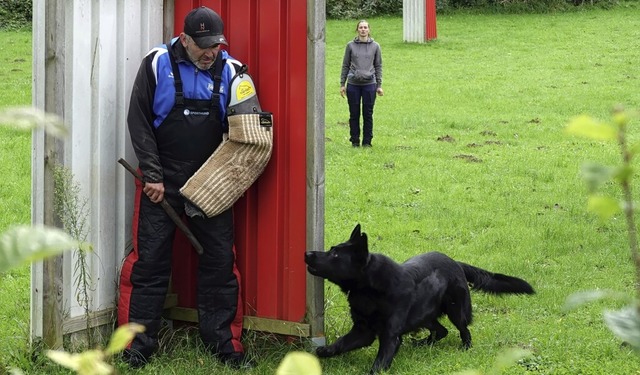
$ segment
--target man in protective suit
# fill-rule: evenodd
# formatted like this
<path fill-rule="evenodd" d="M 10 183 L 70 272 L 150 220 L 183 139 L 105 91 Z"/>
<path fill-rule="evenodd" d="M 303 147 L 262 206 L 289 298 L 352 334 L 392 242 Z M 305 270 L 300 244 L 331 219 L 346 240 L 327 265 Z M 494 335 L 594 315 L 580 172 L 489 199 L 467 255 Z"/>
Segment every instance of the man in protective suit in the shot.
<path fill-rule="evenodd" d="M 232 208 L 212 217 L 204 215 L 182 197 L 179 190 L 213 153 L 221 142 L 226 131 L 226 108 L 230 95 L 230 82 L 242 65 L 219 46 L 228 44 L 223 32 L 223 22 L 219 15 L 209 8 L 200 7 L 191 11 L 185 18 L 183 32 L 169 43 L 152 49 L 143 59 L 134 83 L 127 120 L 132 144 L 138 159 L 143 181 L 136 184 L 133 224 L 133 248 L 124 261 L 121 272 L 118 311 L 118 325 L 134 322 L 146 326 L 145 332 L 137 335 L 123 354 L 123 359 L 133 367 L 143 367 L 157 348 L 163 306 L 170 281 L 172 246 L 176 225 L 159 204 L 164 198 L 180 215 L 186 212 L 188 226 L 203 247 L 203 254 L 199 255 L 197 281 L 197 305 L 200 333 L 205 346 L 222 362 L 233 367 L 240 368 L 252 365 L 245 355 L 240 339 L 242 328 L 242 307 L 239 291 L 239 275 L 235 263 Z"/>

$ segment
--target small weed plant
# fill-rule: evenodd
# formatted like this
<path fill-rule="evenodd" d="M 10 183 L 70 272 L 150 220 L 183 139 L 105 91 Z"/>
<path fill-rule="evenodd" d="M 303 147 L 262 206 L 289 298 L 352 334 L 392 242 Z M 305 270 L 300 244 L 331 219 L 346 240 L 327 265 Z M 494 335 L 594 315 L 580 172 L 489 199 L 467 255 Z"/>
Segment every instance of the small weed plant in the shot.
<path fill-rule="evenodd" d="M 72 172 L 67 168 L 61 165 L 55 165 L 53 170 L 54 182 L 54 209 L 64 228 L 70 236 L 81 243 L 86 242 L 89 231 L 86 218 L 88 214 L 87 209 L 87 199 L 81 199 L 80 187 L 74 180 Z M 92 301 L 92 293 L 95 289 L 91 277 L 88 258 L 94 252 L 88 252 L 76 247 L 73 251 L 74 259 L 74 283 L 77 289 L 76 300 L 83 310 L 85 318 L 85 340 L 88 347 L 94 347 L 96 343 L 94 340 L 95 336 L 91 324 L 90 316 Z"/>

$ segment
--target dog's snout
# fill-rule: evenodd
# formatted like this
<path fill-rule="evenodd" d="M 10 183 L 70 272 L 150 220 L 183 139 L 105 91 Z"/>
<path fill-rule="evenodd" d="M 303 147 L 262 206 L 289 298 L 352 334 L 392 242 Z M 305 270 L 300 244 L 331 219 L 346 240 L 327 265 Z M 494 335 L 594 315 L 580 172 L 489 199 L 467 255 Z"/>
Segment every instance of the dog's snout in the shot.
<path fill-rule="evenodd" d="M 314 258 L 315 256 L 315 252 L 313 251 L 309 251 L 305 252 L 305 261 L 307 261 Z"/>

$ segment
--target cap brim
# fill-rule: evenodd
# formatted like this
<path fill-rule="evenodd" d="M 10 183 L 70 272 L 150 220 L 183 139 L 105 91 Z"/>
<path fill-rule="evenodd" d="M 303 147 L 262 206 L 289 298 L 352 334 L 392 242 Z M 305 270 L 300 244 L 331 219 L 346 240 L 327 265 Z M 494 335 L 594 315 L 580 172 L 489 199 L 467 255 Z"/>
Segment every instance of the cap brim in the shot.
<path fill-rule="evenodd" d="M 196 44 L 201 48 L 208 48 L 214 46 L 212 45 L 221 44 L 228 45 L 226 38 L 222 35 L 217 35 L 215 36 L 208 36 L 196 37 L 192 37 Z"/>

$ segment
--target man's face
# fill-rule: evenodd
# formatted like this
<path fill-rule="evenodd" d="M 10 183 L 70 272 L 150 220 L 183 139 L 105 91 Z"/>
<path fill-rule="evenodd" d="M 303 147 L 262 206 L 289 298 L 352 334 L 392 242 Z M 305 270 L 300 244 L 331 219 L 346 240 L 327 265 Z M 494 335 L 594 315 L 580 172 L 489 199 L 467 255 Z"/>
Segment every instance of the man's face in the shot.
<path fill-rule="evenodd" d="M 180 36 L 181 42 L 185 48 L 188 56 L 191 61 L 196 65 L 196 67 L 202 70 L 208 70 L 213 64 L 215 60 L 220 49 L 220 44 L 215 44 L 207 48 L 200 48 L 191 37 L 183 33 Z"/>

